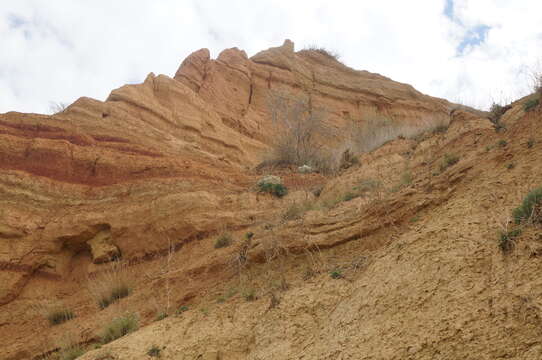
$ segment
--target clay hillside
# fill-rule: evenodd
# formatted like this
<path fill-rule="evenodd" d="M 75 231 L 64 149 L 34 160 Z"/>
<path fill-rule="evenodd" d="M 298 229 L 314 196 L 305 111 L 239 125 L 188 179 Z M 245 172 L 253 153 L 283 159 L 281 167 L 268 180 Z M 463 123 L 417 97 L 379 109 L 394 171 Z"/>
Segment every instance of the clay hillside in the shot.
<path fill-rule="evenodd" d="M 241 49 L 226 49 L 214 60 L 205 48 L 184 59 L 174 77 L 150 74 L 143 83 L 113 90 L 105 102 L 83 97 L 53 116 L 9 112 L 0 115 L 0 359 L 185 359 L 189 360 L 278 359 L 542 359 L 542 350 L 542 130 L 541 90 L 504 107 L 494 106 L 489 114 L 422 94 L 410 86 L 373 73 L 348 68 L 323 48 L 294 51 L 294 44 L 288 40 L 282 46 L 263 51 L 250 58 Z"/>

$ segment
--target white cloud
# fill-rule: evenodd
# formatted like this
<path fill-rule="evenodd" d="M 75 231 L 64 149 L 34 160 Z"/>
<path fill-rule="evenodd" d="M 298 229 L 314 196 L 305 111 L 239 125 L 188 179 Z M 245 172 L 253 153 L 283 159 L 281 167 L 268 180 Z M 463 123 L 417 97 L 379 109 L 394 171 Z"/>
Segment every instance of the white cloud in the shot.
<path fill-rule="evenodd" d="M 104 99 L 112 89 L 127 83 L 142 81 L 149 71 L 173 75 L 179 64 L 189 53 L 203 47 L 209 48 L 214 57 L 224 48 L 236 46 L 247 51 L 249 55 L 272 46 L 280 45 L 285 38 L 293 39 L 298 49 L 313 43 L 330 48 L 340 53 L 344 62 L 351 67 L 380 73 L 395 80 L 409 83 L 424 93 L 474 105 L 487 106 L 492 100 L 513 99 L 528 92 L 524 71 L 542 58 L 542 2 L 531 0 L 454 0 L 454 19 L 444 15 L 445 0 L 419 0 L 414 3 L 395 0 L 372 2 L 356 1 L 290 0 L 260 1 L 234 0 L 226 2 L 217 0 L 115 0 L 58 0 L 46 2 L 39 0 L 7 0 L 0 5 L 0 111 L 48 112 L 49 101 L 70 102 L 83 95 Z M 482 24 L 490 27 L 483 43 L 466 47 L 461 56 L 457 56 L 458 47 L 470 30 Z"/>

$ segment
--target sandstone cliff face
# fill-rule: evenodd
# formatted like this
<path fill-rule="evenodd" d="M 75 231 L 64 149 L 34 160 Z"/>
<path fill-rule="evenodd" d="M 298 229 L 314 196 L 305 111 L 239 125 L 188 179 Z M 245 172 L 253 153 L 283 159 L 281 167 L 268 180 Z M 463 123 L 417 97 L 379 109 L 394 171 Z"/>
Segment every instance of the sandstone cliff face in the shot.
<path fill-rule="evenodd" d="M 81 312 L 82 340 L 89 340 L 102 321 L 112 316 L 107 312 L 97 313 L 83 287 L 87 274 L 98 271 L 111 259 L 121 257 L 137 268 L 153 268 L 153 260 L 172 242 L 182 263 L 179 272 L 196 282 L 183 285 L 187 278 L 179 277 L 176 295 L 181 303 L 228 277 L 228 257 L 221 253 L 213 253 L 209 245 L 212 237 L 226 228 L 240 236 L 250 229 L 265 229 L 289 202 L 310 198 L 308 185 L 325 183 L 323 177 L 315 174 L 286 176 L 286 184 L 293 192 L 284 202 L 250 191 L 258 176 L 252 169 L 267 151 L 274 130 L 270 122 L 267 105 L 270 92 L 279 91 L 307 98 L 312 107 L 327 109 L 327 122 L 338 130 L 338 137 L 329 140 L 329 146 L 344 148 L 348 137 L 344 130 L 351 121 L 362 122 L 377 113 L 405 124 L 449 123 L 454 106 L 446 101 L 421 94 L 408 85 L 398 83 L 379 75 L 351 69 L 315 51 L 294 52 L 293 43 L 286 41 L 284 45 L 261 52 L 249 59 L 244 52 L 234 48 L 223 51 L 216 60 L 210 59 L 208 50 L 199 50 L 184 60 L 174 77 L 149 75 L 141 85 L 128 85 L 113 91 L 105 102 L 82 97 L 61 113 L 50 116 L 14 113 L 0 114 L 0 310 L 0 335 L 17 334 L 14 340 L 0 342 L 8 359 L 25 359 L 42 351 L 42 344 L 32 336 L 32 329 L 48 326 L 27 310 L 33 302 L 59 298 L 71 303 Z M 362 215 L 350 208 L 332 209 L 330 213 L 308 212 L 303 227 L 293 223 L 279 226 L 272 235 L 264 233 L 257 236 L 248 256 L 255 263 L 261 262 L 266 239 L 279 234 L 292 253 L 301 253 L 308 247 L 330 248 L 383 231 L 410 213 L 446 202 L 450 191 L 437 195 L 418 192 L 381 202 Z M 458 141 L 470 125 L 477 131 L 489 127 L 488 123 L 466 112 L 456 111 L 457 125 L 451 127 L 446 142 Z M 372 154 L 361 160 L 379 168 L 392 179 L 399 175 L 392 167 L 404 161 L 395 148 L 391 154 Z M 324 187 L 321 198 L 334 197 L 340 187 L 359 178 L 359 174 L 347 174 Z M 364 244 L 363 249 L 374 250 L 389 242 L 385 235 L 377 235 L 378 240 Z M 143 301 L 154 283 L 141 281 L 140 295 L 134 301 Z M 52 336 L 61 334 L 61 327 L 50 330 Z"/>

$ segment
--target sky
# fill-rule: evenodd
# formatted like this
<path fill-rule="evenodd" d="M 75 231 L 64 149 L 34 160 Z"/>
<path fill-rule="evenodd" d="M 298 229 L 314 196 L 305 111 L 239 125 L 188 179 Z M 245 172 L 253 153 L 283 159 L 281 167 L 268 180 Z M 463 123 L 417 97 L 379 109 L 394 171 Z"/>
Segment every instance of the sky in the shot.
<path fill-rule="evenodd" d="M 184 58 L 200 48 L 208 48 L 215 59 L 223 49 L 235 47 L 245 50 L 249 56 L 267 48 L 281 45 L 286 38 L 294 41 L 297 51 L 313 44 L 339 53 L 342 62 L 353 68 L 382 74 L 396 81 L 410 84 L 423 93 L 483 109 L 493 102 L 507 103 L 531 92 L 531 74 L 542 69 L 542 0 L 385 0 L 366 1 L 280 0 L 91 0 L 0 0 L 0 114 L 9 111 L 51 113 L 51 103 L 71 103 L 83 95 L 105 101 L 110 91 L 125 84 L 142 82 L 148 73 L 173 75 Z"/>

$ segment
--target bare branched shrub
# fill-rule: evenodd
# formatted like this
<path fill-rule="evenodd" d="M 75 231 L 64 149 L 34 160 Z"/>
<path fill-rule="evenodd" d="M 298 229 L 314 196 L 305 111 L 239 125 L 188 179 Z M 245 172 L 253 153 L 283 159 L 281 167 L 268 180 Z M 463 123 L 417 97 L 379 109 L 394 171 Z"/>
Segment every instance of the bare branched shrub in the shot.
<path fill-rule="evenodd" d="M 52 114 L 56 114 L 65 111 L 68 106 L 68 104 L 63 102 L 49 102 L 49 109 Z"/>
<path fill-rule="evenodd" d="M 315 109 L 310 101 L 274 91 L 267 100 L 272 122 L 276 130 L 276 134 L 272 143 L 272 150 L 265 162 L 269 165 L 294 165 L 299 166 L 308 165 L 322 172 L 331 172 L 336 166 L 336 158 L 322 145 L 322 139 L 334 135 L 333 129 L 325 123 L 326 112 L 321 109 Z"/>
<path fill-rule="evenodd" d="M 126 297 L 132 292 L 134 284 L 134 277 L 127 264 L 118 260 L 113 262 L 112 262 L 109 268 L 101 272 L 99 272 L 88 277 L 88 289 L 91 295 L 95 300 L 101 309 L 103 309 L 122 298 Z"/>

